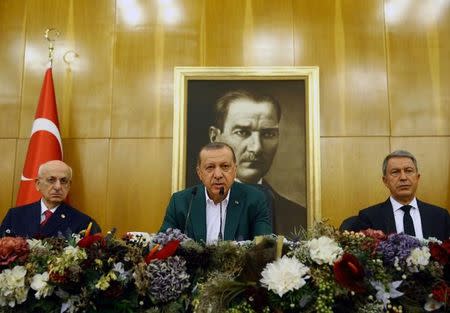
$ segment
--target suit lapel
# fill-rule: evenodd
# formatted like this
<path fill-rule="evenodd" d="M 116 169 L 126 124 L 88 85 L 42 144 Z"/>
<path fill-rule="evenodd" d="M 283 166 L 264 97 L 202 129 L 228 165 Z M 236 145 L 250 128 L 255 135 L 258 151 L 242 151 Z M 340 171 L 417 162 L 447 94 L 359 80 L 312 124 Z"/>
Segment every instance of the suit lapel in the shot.
<path fill-rule="evenodd" d="M 59 230 L 63 230 L 67 229 L 69 225 L 68 224 L 67 222 L 68 214 L 66 205 L 63 203 L 61 203 L 52 216 L 48 221 L 41 229 L 42 234 L 46 236 L 52 235 L 56 235 L 58 231 Z M 65 235 L 67 234 L 62 234 Z"/>
<path fill-rule="evenodd" d="M 205 190 L 203 185 L 200 185 L 199 191 L 192 201 L 191 215 L 190 222 L 191 229 L 193 230 L 194 238 L 196 241 L 202 240 L 206 242 L 206 205 Z M 196 221 L 194 226 L 193 221 Z M 187 210 L 186 213 L 187 215 Z"/>
<path fill-rule="evenodd" d="M 383 209 L 384 211 L 381 217 L 381 218 L 385 217 L 386 234 L 394 233 L 398 232 L 397 231 L 395 223 L 395 219 L 393 211 L 393 208 L 390 199 L 388 198 L 383 205 Z"/>
<path fill-rule="evenodd" d="M 436 223 L 435 222 L 430 214 L 430 210 L 425 209 L 425 204 L 417 199 L 416 199 L 419 211 L 421 221 L 423 238 L 429 238 L 431 235 L 431 231 L 433 228 L 433 223 Z"/>
<path fill-rule="evenodd" d="M 238 183 L 234 183 L 232 187 L 227 208 L 226 219 L 224 233 L 224 240 L 233 240 L 237 239 L 235 235 L 236 234 L 240 219 L 243 209 L 242 210 L 243 203 L 242 198 L 243 200 L 243 195 Z"/>
<path fill-rule="evenodd" d="M 40 228 L 41 208 L 41 202 L 40 201 L 33 203 L 33 204 L 30 211 L 29 216 L 26 220 L 28 221 L 28 226 L 27 224 L 28 229 L 27 233 L 30 234 L 37 234 L 40 232 Z"/>

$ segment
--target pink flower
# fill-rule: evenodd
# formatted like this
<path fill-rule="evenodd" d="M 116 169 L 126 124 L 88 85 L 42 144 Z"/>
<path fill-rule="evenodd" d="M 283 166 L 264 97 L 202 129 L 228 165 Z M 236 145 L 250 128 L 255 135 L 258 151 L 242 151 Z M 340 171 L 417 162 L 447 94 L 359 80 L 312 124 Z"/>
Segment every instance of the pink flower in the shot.
<path fill-rule="evenodd" d="M 8 265 L 16 261 L 21 261 L 19 262 L 25 261 L 28 256 L 29 252 L 29 246 L 27 242 L 24 238 L 20 237 L 4 237 L 0 239 L 0 265 Z"/>

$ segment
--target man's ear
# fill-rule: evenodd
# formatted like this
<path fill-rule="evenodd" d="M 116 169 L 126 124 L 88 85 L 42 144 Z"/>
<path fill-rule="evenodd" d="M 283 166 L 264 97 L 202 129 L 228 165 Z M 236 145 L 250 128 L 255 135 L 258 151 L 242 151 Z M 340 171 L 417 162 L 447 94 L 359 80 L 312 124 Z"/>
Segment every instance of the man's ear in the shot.
<path fill-rule="evenodd" d="M 216 126 L 210 126 L 209 129 L 209 134 L 210 142 L 214 142 L 218 141 L 218 139 L 217 137 L 221 135 L 221 131 L 220 129 L 215 127 Z"/>
<path fill-rule="evenodd" d="M 38 178 L 37 177 L 34 181 L 36 190 L 39 191 L 40 191 L 39 186 L 40 182 Z"/>

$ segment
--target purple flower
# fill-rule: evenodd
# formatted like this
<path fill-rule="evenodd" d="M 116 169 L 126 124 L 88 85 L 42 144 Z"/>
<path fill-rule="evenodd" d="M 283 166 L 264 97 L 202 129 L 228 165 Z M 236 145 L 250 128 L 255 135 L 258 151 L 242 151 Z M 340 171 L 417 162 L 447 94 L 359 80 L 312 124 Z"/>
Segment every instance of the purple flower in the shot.
<path fill-rule="evenodd" d="M 421 247 L 421 243 L 417 238 L 401 233 L 399 234 L 393 234 L 388 237 L 387 240 L 380 242 L 377 250 L 382 254 L 385 264 L 393 265 L 397 265 L 398 263 L 405 264 L 406 258 L 410 255 L 411 251 L 415 248 Z"/>

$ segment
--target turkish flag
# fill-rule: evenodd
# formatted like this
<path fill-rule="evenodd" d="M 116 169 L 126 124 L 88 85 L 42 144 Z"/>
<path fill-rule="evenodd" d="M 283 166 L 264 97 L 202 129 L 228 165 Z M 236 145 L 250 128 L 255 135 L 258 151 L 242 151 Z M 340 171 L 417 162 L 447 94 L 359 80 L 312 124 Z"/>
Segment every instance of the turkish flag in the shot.
<path fill-rule="evenodd" d="M 62 160 L 63 153 L 61 135 L 60 135 L 57 109 L 52 74 L 52 69 L 48 68 L 45 74 L 38 105 L 33 124 L 26 158 L 20 184 L 16 205 L 19 206 L 37 201 L 41 198 L 41 194 L 36 190 L 34 181 L 37 177 L 39 165 L 51 160 Z"/>

